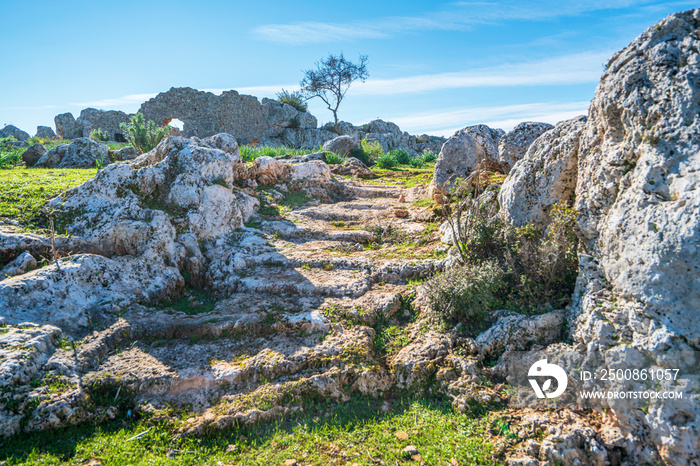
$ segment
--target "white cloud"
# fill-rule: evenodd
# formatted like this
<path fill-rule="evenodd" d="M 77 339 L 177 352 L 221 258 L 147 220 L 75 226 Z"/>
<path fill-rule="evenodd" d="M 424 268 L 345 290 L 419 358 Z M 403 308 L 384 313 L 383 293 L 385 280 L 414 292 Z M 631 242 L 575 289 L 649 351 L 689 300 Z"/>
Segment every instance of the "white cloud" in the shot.
<path fill-rule="evenodd" d="M 434 74 L 382 80 L 372 79 L 357 84 L 353 90 L 354 94 L 384 95 L 431 91 L 445 89 L 477 87 L 530 86 L 576 84 L 594 82 L 598 81 L 602 72 L 600 67 L 613 53 L 605 50 L 604 52 L 587 52 L 531 62 L 526 62 L 460 72 Z"/>
<path fill-rule="evenodd" d="M 455 110 L 449 110 L 406 116 L 399 116 L 387 119 L 399 125 L 403 130 L 415 134 L 427 133 L 448 137 L 464 127 L 475 124 L 486 124 L 491 127 L 509 130 L 522 121 L 539 121 L 553 124 L 583 114 L 587 114 L 589 101 L 581 101 L 579 102 L 541 102 L 517 105 L 486 107 L 477 107 Z"/>
<path fill-rule="evenodd" d="M 458 2 L 451 4 L 449 8 L 437 11 L 427 12 L 423 16 L 407 17 L 389 17 L 366 19 L 361 22 L 342 23 L 313 21 L 297 22 L 286 24 L 273 24 L 258 26 L 252 30 L 253 34 L 263 40 L 295 45 L 359 39 L 379 39 L 393 37 L 396 33 L 426 30 L 464 30 L 481 23 L 490 23 L 509 20 L 520 20 L 539 21 L 557 17 L 574 16 L 593 11 L 621 8 L 637 5 L 644 6 L 656 3 L 652 0 L 591 0 L 584 2 L 577 0 L 541 0 L 537 2 L 523 2 L 519 0 L 508 0 L 497 2 Z"/>
<path fill-rule="evenodd" d="M 71 103 L 72 106 L 80 107 L 110 108 L 114 108 L 128 106 L 132 106 L 135 104 L 140 104 L 156 96 L 156 94 L 132 94 L 116 98 L 78 103 Z"/>

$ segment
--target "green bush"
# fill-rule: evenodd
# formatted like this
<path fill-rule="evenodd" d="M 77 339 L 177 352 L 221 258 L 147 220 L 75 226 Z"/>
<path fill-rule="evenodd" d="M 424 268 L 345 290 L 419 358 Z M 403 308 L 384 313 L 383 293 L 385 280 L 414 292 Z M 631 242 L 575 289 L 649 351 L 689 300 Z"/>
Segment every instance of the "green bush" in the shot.
<path fill-rule="evenodd" d="M 473 321 L 475 316 L 483 316 L 482 311 L 500 308 L 527 313 L 539 313 L 565 307 L 570 301 L 574 288 L 578 269 L 577 246 L 578 242 L 575 234 L 576 212 L 565 204 L 555 205 L 550 212 L 550 224 L 544 229 L 530 225 L 517 228 L 511 226 L 496 215 L 497 203 L 481 203 L 469 195 L 450 206 L 443 206 L 454 235 L 457 239 L 457 247 L 462 265 L 451 270 L 444 276 L 438 276 L 432 279 L 428 286 L 432 312 L 448 321 Z M 480 303 L 478 309 L 467 308 L 475 299 L 458 297 L 453 300 L 445 299 L 445 281 L 459 283 L 460 288 L 481 276 L 486 266 L 492 276 L 496 267 L 501 273 L 488 293 L 477 287 Z"/>
<path fill-rule="evenodd" d="M 300 91 L 294 91 L 290 92 L 284 89 L 281 90 L 283 91 L 276 93 L 277 99 L 280 103 L 290 105 L 300 112 L 307 112 L 308 108 L 308 104 Z"/>
<path fill-rule="evenodd" d="M 291 148 L 282 146 L 276 147 L 272 147 L 257 145 L 256 146 L 250 145 L 244 145 L 239 147 L 239 153 L 243 161 L 248 162 L 252 162 L 257 158 L 265 156 L 272 157 L 305 155 L 309 153 L 309 150 Z"/>
<path fill-rule="evenodd" d="M 361 147 L 365 155 L 366 159 L 370 162 L 368 165 L 374 163 L 378 160 L 381 155 L 384 155 L 384 151 L 382 146 L 379 142 L 375 141 L 368 141 L 364 138 L 361 142 Z"/>
<path fill-rule="evenodd" d="M 325 159 L 327 164 L 332 165 L 342 164 L 345 160 L 345 158 L 334 152 L 325 152 L 324 155 L 325 155 Z"/>
<path fill-rule="evenodd" d="M 424 163 L 431 163 L 436 161 L 438 157 L 438 154 L 429 149 L 422 152 L 421 157 Z"/>
<path fill-rule="evenodd" d="M 106 132 L 101 129 L 96 129 L 91 132 L 91 133 L 89 137 L 91 139 L 98 142 L 102 142 L 109 141 L 110 139 L 110 135 Z"/>
<path fill-rule="evenodd" d="M 395 168 L 399 164 L 395 154 L 390 152 L 385 154 L 380 155 L 376 161 L 376 166 L 382 169 L 389 170 Z"/>
<path fill-rule="evenodd" d="M 408 165 L 411 159 L 411 155 L 407 150 L 403 149 L 392 149 L 389 153 L 394 157 L 399 165 Z"/>
<path fill-rule="evenodd" d="M 6 145 L 7 143 L 17 141 L 17 139 L 13 136 L 8 136 L 0 139 L 0 168 L 4 169 L 7 168 L 12 168 L 23 162 L 21 155 L 25 150 L 25 148 Z"/>
<path fill-rule="evenodd" d="M 426 285 L 428 291 L 427 296 L 430 309 L 439 317 L 448 321 L 458 321 L 475 330 L 481 330 L 487 320 L 489 312 L 497 309 L 502 306 L 504 293 L 507 283 L 507 275 L 498 263 L 490 261 L 477 265 L 463 265 L 454 267 L 428 281 Z"/>
<path fill-rule="evenodd" d="M 423 167 L 424 163 L 424 161 L 421 155 L 417 155 L 419 156 L 411 157 L 409 160 L 407 164 L 413 168 L 419 168 Z"/>
<path fill-rule="evenodd" d="M 135 147 L 140 154 L 150 151 L 157 146 L 160 141 L 166 137 L 168 132 L 171 128 L 168 126 L 159 126 L 151 120 L 145 122 L 144 116 L 140 113 L 135 114 L 137 115 L 132 116 L 130 124 L 121 123 L 120 128 L 123 132 L 128 142 Z"/>
<path fill-rule="evenodd" d="M 359 160 L 364 164 L 368 166 L 373 164 L 374 162 L 371 160 L 369 158 L 362 148 L 355 148 L 350 151 L 349 156 L 355 158 Z"/>

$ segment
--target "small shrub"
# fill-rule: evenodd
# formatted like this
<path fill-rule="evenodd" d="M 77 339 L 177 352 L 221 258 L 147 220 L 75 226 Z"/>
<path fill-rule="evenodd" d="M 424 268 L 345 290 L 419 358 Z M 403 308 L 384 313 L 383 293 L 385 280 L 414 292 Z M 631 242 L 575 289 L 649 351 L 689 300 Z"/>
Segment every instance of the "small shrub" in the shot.
<path fill-rule="evenodd" d="M 436 161 L 438 157 L 438 154 L 429 149 L 422 152 L 421 157 L 424 163 L 431 163 Z"/>
<path fill-rule="evenodd" d="M 110 136 L 107 132 L 102 130 L 103 129 L 96 129 L 91 132 L 89 138 L 94 141 L 101 142 L 105 142 L 110 140 Z"/>
<path fill-rule="evenodd" d="M 395 158 L 398 164 L 403 165 L 408 165 L 411 159 L 411 155 L 407 150 L 403 149 L 392 149 L 389 153 Z"/>
<path fill-rule="evenodd" d="M 379 142 L 375 141 L 368 141 L 364 138 L 361 142 L 361 146 L 367 160 L 373 163 L 377 161 L 381 155 L 384 155 L 384 151 L 382 146 Z"/>
<path fill-rule="evenodd" d="M 382 168 L 380 169 L 390 170 L 394 168 L 399 164 L 397 160 L 395 154 L 389 153 L 380 155 L 377 159 L 376 162 L 377 167 Z"/>
<path fill-rule="evenodd" d="M 298 116 L 294 116 L 290 121 L 289 129 L 290 128 L 295 129 L 300 128 L 301 124 L 300 119 L 299 120 Z"/>
<path fill-rule="evenodd" d="M 424 163 L 422 156 L 418 155 L 420 156 L 413 157 L 409 159 L 408 164 L 410 166 L 413 168 L 419 168 L 423 167 Z"/>
<path fill-rule="evenodd" d="M 155 148 L 162 139 L 166 137 L 170 127 L 168 126 L 158 126 L 151 119 L 146 123 L 144 117 L 140 112 L 132 117 L 129 125 L 121 122 L 120 128 L 123 132 L 128 142 L 135 147 L 140 154 L 147 152 Z"/>
<path fill-rule="evenodd" d="M 367 155 L 362 148 L 353 148 L 349 154 L 349 157 L 351 157 L 355 158 L 359 160 L 364 164 L 369 166 L 375 162 L 371 161 Z"/>
<path fill-rule="evenodd" d="M 490 311 L 498 309 L 503 304 L 503 296 L 507 282 L 507 275 L 501 267 L 494 261 L 488 261 L 477 266 L 469 265 L 456 266 L 442 274 L 433 278 L 426 283 L 428 300 L 430 309 L 442 319 L 461 322 L 475 330 L 481 329 L 485 326 Z"/>
<path fill-rule="evenodd" d="M 325 152 L 324 155 L 325 155 L 325 159 L 327 164 L 332 165 L 342 164 L 345 160 L 345 158 L 336 153 L 332 152 Z"/>
<path fill-rule="evenodd" d="M 280 103 L 290 105 L 300 112 L 307 112 L 308 108 L 308 105 L 302 93 L 298 91 L 294 91 L 290 92 L 284 89 L 281 90 L 283 91 L 276 93 L 277 99 Z"/>

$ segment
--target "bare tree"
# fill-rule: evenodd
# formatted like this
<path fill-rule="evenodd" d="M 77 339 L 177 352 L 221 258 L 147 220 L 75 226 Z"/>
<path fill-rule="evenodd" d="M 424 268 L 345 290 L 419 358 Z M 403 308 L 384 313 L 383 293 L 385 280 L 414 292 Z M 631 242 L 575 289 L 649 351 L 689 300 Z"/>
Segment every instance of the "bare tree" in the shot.
<path fill-rule="evenodd" d="M 331 54 L 325 59 L 316 63 L 316 69 L 304 70 L 304 78 L 300 81 L 301 91 L 307 99 L 319 97 L 334 114 L 334 130 L 340 135 L 342 134 L 338 127 L 338 118 L 337 114 L 339 106 L 352 82 L 359 80 L 363 83 L 369 76 L 366 66 L 367 62 L 367 55 L 360 55 L 359 63 L 355 64 L 344 58 L 343 52 L 336 56 Z"/>

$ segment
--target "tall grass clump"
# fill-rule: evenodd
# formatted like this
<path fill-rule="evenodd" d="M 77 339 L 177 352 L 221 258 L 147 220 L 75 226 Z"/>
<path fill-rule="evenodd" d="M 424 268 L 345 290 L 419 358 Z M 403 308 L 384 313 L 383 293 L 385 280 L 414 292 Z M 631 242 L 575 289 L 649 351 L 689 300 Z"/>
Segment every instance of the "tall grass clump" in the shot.
<path fill-rule="evenodd" d="M 265 156 L 274 158 L 279 157 L 287 158 L 300 155 L 305 155 L 309 153 L 309 150 L 291 148 L 282 146 L 276 147 L 272 147 L 256 145 L 244 145 L 239 147 L 239 153 L 243 161 L 248 162 L 252 162 L 257 158 Z"/>
<path fill-rule="evenodd" d="M 376 161 L 376 166 L 381 169 L 390 170 L 396 167 L 399 163 L 397 159 L 395 154 L 388 152 L 390 153 L 383 154 L 378 157 Z"/>
<path fill-rule="evenodd" d="M 290 92 L 282 88 L 282 91 L 277 93 L 276 96 L 278 101 L 283 104 L 287 104 L 293 107 L 300 112 L 307 112 L 308 108 L 308 105 L 302 93 L 298 91 L 294 91 Z"/>
<path fill-rule="evenodd" d="M 168 132 L 171 128 L 168 126 L 158 126 L 154 121 L 150 120 L 146 122 L 144 116 L 140 113 L 131 117 L 130 124 L 121 123 L 120 128 L 123 132 L 128 142 L 135 147 L 140 154 L 150 151 L 157 146 L 160 141 L 166 137 Z"/>
<path fill-rule="evenodd" d="M 21 155 L 26 149 L 22 147 L 15 147 L 8 144 L 8 143 L 18 141 L 14 136 L 8 136 L 0 139 L 0 168 L 4 169 L 7 168 L 12 168 L 22 163 L 23 161 Z"/>
<path fill-rule="evenodd" d="M 420 155 L 424 163 L 431 163 L 436 161 L 438 157 L 438 154 L 437 154 L 433 151 L 429 149 L 423 151 Z"/>
<path fill-rule="evenodd" d="M 336 165 L 341 164 L 345 161 L 345 157 L 343 157 L 340 155 L 334 152 L 326 152 L 324 153 L 325 159 L 327 164 L 332 165 Z"/>

